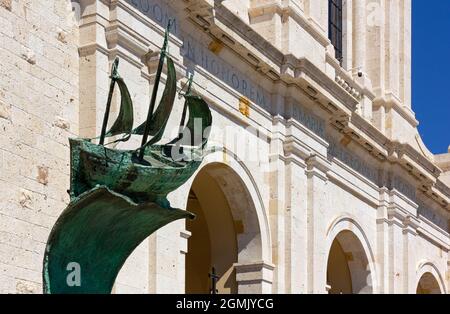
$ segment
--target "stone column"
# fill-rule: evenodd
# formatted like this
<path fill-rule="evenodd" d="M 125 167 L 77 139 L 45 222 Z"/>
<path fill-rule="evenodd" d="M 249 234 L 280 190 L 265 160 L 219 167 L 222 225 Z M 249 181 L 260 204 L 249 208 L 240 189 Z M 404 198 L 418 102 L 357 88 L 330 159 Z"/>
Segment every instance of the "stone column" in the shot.
<path fill-rule="evenodd" d="M 248 263 L 242 264 L 237 263 L 233 265 L 236 272 L 236 281 L 238 285 L 238 294 L 269 294 L 273 293 L 272 289 L 274 265 L 263 262 L 256 262 L 252 263 Z"/>

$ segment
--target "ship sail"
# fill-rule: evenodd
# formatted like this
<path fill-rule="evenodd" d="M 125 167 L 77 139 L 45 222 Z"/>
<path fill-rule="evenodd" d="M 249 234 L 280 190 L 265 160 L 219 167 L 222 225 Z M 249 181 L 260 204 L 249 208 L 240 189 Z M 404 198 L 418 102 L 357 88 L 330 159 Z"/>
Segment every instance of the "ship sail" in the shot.
<path fill-rule="evenodd" d="M 149 125 L 149 135 L 153 137 L 145 144 L 145 147 L 154 144 L 159 141 L 162 137 L 165 129 L 174 104 L 176 93 L 176 73 L 174 64 L 173 60 L 169 57 L 167 57 L 167 78 L 165 87 L 162 98 L 158 107 L 151 117 Z M 145 128 L 147 122 L 144 123 L 135 129 L 131 132 L 135 135 L 143 135 Z"/>
<path fill-rule="evenodd" d="M 186 105 L 189 111 L 189 118 L 184 128 L 181 132 L 179 137 L 175 139 L 167 145 L 171 145 L 175 144 L 185 146 L 189 146 L 201 149 L 204 148 L 207 143 L 209 136 L 210 128 L 212 124 L 212 115 L 207 103 L 200 97 L 189 94 L 184 96 L 186 101 Z M 196 129 L 195 125 L 197 121 L 201 121 L 201 130 Z"/>
<path fill-rule="evenodd" d="M 134 121 L 133 105 L 129 91 L 123 79 L 119 77 L 116 82 L 118 84 L 121 95 L 121 100 L 120 111 L 118 116 L 115 122 L 109 131 L 107 132 L 106 137 L 110 137 L 122 134 L 126 136 L 119 141 L 126 141 L 130 138 Z"/>
<path fill-rule="evenodd" d="M 139 149 L 144 152 L 145 148 L 153 145 L 160 141 L 163 135 L 173 108 L 177 91 L 177 80 L 175 66 L 171 57 L 167 54 L 166 50 L 168 46 L 168 39 L 170 27 L 169 23 L 165 36 L 165 41 L 161 52 L 160 63 L 155 80 L 154 91 L 149 110 L 149 116 L 147 120 L 138 127 L 133 130 L 133 105 L 129 91 L 124 81 L 118 74 L 118 58 L 114 61 L 111 72 L 111 85 L 104 119 L 104 123 L 100 140 L 102 146 L 105 138 L 123 134 L 123 137 L 113 142 L 126 141 L 130 139 L 131 135 L 140 135 L 146 138 L 150 136 L 150 139 L 145 141 Z M 189 80 L 189 86 L 187 91 L 184 95 L 185 99 L 185 103 L 180 127 L 184 127 L 179 136 L 165 145 L 189 146 L 203 149 L 206 144 L 209 134 L 205 134 L 211 125 L 212 121 L 211 113 L 209 108 L 205 101 L 200 97 L 191 95 L 192 76 Z M 121 103 L 119 115 L 110 130 L 106 133 L 106 125 L 110 111 L 111 101 L 114 90 L 115 84 L 119 86 L 121 97 Z M 167 66 L 167 78 L 163 94 L 158 107 L 153 111 L 154 102 L 161 77 L 162 68 L 166 60 Z M 201 128 L 196 127 L 197 121 L 201 121 Z M 184 122 L 189 111 L 189 118 L 187 123 Z"/>
<path fill-rule="evenodd" d="M 100 145 L 103 145 L 105 138 L 113 137 L 117 135 L 124 134 L 124 137 L 113 142 L 114 143 L 122 141 L 127 141 L 131 136 L 134 120 L 134 116 L 132 100 L 128 89 L 123 79 L 118 75 L 118 68 L 119 60 L 117 57 L 112 65 L 111 76 L 111 81 L 108 99 L 106 107 L 100 140 Z M 113 125 L 110 130 L 106 133 L 107 124 L 111 107 L 112 98 L 116 83 L 119 87 L 121 99 L 120 111 Z"/>
<path fill-rule="evenodd" d="M 143 161 L 145 153 L 145 148 L 158 141 L 159 141 L 163 134 L 170 112 L 170 110 L 167 114 L 166 110 L 173 108 L 173 103 L 175 99 L 176 89 L 176 73 L 172 59 L 168 57 L 169 37 L 170 30 L 174 22 L 175 21 L 169 20 L 165 33 L 163 46 L 161 50 L 158 66 L 155 77 L 155 81 L 148 111 L 147 117 L 142 135 L 141 147 L 139 154 L 139 160 Z M 163 101 L 155 114 L 155 106 L 158 90 L 165 59 L 168 61 L 168 78 Z M 152 129 L 155 136 L 148 142 L 148 137 Z M 152 122 L 156 123 L 152 126 Z"/>

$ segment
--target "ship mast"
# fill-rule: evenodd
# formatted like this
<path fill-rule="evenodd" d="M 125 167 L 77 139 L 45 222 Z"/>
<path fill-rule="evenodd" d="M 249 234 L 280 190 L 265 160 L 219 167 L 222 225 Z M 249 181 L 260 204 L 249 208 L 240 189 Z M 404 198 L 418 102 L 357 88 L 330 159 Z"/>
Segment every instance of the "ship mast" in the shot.
<path fill-rule="evenodd" d="M 145 127 L 142 139 L 142 143 L 140 152 L 139 156 L 139 160 L 142 161 L 144 157 L 145 149 L 145 145 L 147 142 L 150 130 L 150 122 L 152 118 L 154 111 L 158 90 L 165 59 L 166 55 L 166 51 L 168 46 L 169 36 L 170 30 L 172 26 L 173 21 L 169 19 L 168 25 L 165 32 L 164 43 L 161 52 L 158 66 L 155 79 L 155 83 L 154 85 L 148 113 L 145 125 Z"/>
<path fill-rule="evenodd" d="M 180 123 L 180 130 L 185 125 L 185 121 L 187 113 L 187 106 L 188 108 L 187 100 L 185 100 L 183 109 L 182 116 Z M 189 95 L 191 91 L 194 75 L 195 74 L 190 74 L 188 80 L 187 85 L 187 89 L 184 95 Z M 179 135 L 179 138 L 183 137 L 182 136 L 181 132 Z"/>
<path fill-rule="evenodd" d="M 99 143 L 100 145 L 104 145 L 104 140 L 105 142 L 107 124 L 108 122 L 110 113 L 112 98 L 116 82 L 119 77 L 118 74 L 118 68 L 119 60 L 120 59 L 116 58 L 113 63 L 111 71 L 111 77 L 110 75 L 111 80 L 108 98 L 102 127 L 100 139 Z"/>

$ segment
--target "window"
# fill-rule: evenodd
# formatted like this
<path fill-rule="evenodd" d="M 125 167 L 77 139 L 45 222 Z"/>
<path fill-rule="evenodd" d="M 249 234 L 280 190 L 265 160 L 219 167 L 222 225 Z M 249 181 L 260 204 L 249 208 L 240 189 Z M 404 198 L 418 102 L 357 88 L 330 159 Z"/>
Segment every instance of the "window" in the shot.
<path fill-rule="evenodd" d="M 342 16 L 343 8 L 343 0 L 329 0 L 329 38 L 335 49 L 335 56 L 338 61 L 342 64 L 343 58 L 343 42 L 342 44 L 343 38 L 343 20 Z"/>

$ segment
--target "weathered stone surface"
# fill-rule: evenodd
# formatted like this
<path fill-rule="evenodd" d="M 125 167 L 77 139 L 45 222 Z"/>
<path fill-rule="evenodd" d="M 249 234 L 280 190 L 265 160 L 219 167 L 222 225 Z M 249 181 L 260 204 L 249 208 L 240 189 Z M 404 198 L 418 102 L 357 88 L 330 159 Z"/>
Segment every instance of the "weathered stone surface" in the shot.
<path fill-rule="evenodd" d="M 69 137 L 98 135 L 108 90 L 110 62 L 118 55 L 136 107 L 135 119 L 142 122 L 147 110 L 156 63 L 144 57 L 149 44 L 155 56 L 162 42 L 161 32 L 169 17 L 178 19 L 170 51 L 177 63 L 178 78 L 182 79 L 185 69 L 196 70 L 194 90 L 210 100 L 215 126 L 210 137 L 225 149 L 208 157 L 203 168 L 221 193 L 197 193 L 198 203 L 204 202 L 205 223 L 215 236 L 226 234 L 219 231 L 230 221 L 238 263 L 228 267 L 237 271 L 238 288 L 240 292 L 297 293 L 334 291 L 327 281 L 327 257 L 334 239 L 339 240 L 346 256 L 354 259 L 347 265 L 360 284 L 372 283 L 373 291 L 383 293 L 415 293 L 422 274 L 431 273 L 448 292 L 449 230 L 444 224 L 450 217 L 439 190 L 422 194 L 423 184 L 395 161 L 399 152 L 394 152 L 384 161 L 372 153 L 379 140 L 390 149 L 393 140 L 411 145 L 417 151 L 412 161 L 433 157 L 417 139 L 416 122 L 410 110 L 410 1 L 364 1 L 344 1 L 344 59 L 341 67 L 327 38 L 327 0 L 286 1 L 266 0 L 227 0 L 218 5 L 211 1 L 118 0 L 112 15 L 107 1 L 96 0 L 88 9 L 78 11 L 90 15 L 79 27 L 69 18 L 74 1 L 58 0 L 50 1 L 0 0 L 0 56 L 2 73 L 0 88 L 0 293 L 40 292 L 43 251 L 52 225 L 69 201 Z M 115 284 L 115 293 L 168 293 L 185 292 L 186 262 L 196 251 L 191 242 L 198 234 L 187 232 L 185 223 L 174 223 L 163 229 L 142 244 L 127 261 Z M 172 206 L 182 208 L 193 201 L 190 182 L 171 195 Z M 445 171 L 438 178 L 450 186 L 450 158 L 445 154 L 432 161 Z M 218 252 L 224 252 L 219 238 L 211 238 L 214 249 L 207 257 L 220 261 Z M 178 111 L 168 128 L 177 128 L 183 104 L 181 99 L 175 106 Z M 345 101 L 359 102 L 350 117 L 338 108 L 347 108 Z M 247 97 L 251 108 L 249 117 L 244 117 L 247 106 L 239 107 L 241 95 Z M 370 14 L 375 10 L 391 14 L 380 22 Z M 354 133 L 345 133 L 360 114 L 362 119 Z M 257 135 L 248 136 L 248 125 L 257 129 Z M 106 30 L 91 21 L 96 19 L 109 26 Z M 115 95 L 113 113 L 117 114 L 119 97 Z M 133 25 L 123 33 L 118 25 Z M 250 159 L 246 152 L 253 148 L 257 151 Z M 223 219 L 213 224 L 219 213 Z M 219 205 L 227 211 L 217 213 Z M 109 17 L 118 19 L 110 24 Z M 193 12 L 187 20 L 186 12 Z"/>
<path fill-rule="evenodd" d="M 66 119 L 59 117 L 58 116 L 54 123 L 55 126 L 64 130 L 69 130 L 70 128 L 70 124 Z"/>
<path fill-rule="evenodd" d="M 38 182 L 44 185 L 47 185 L 49 181 L 49 168 L 44 166 L 39 166 L 38 169 L 38 174 L 37 178 Z"/>
<path fill-rule="evenodd" d="M 0 293 L 42 293 L 42 262 L 43 252 L 50 229 L 61 210 L 66 207 L 68 200 L 69 151 L 67 139 L 71 134 L 66 126 L 70 125 L 74 130 L 78 130 L 79 73 L 78 68 L 78 29 L 69 27 L 66 20 L 67 12 L 55 10 L 55 6 L 66 7 L 71 2 L 63 0 L 46 1 L 0 0 L 0 66 L 2 74 L 0 80 L 0 252 Z M 54 29 L 61 29 L 71 33 L 74 42 L 62 43 L 57 37 Z M 66 122 L 58 123 L 62 128 L 52 127 L 58 117 L 68 117 Z M 37 168 L 45 163 L 45 167 Z"/>
<path fill-rule="evenodd" d="M 34 52 L 30 49 L 26 49 L 26 51 L 22 54 L 22 58 L 32 65 L 36 64 L 36 56 Z"/>
<path fill-rule="evenodd" d="M 12 7 L 12 1 L 14 0 L 0 0 L 0 7 L 2 7 L 6 9 L 11 11 Z"/>
<path fill-rule="evenodd" d="M 60 42 L 65 43 L 67 43 L 67 33 L 64 31 L 60 29 L 57 32 L 57 38 Z"/>
<path fill-rule="evenodd" d="M 9 120 L 11 115 L 11 110 L 9 106 L 0 99 L 0 117 L 1 119 L 5 119 Z"/>
<path fill-rule="evenodd" d="M 32 194 L 31 192 L 27 190 L 21 189 L 20 193 L 19 194 L 19 201 L 20 205 L 24 208 L 30 208 L 32 203 Z"/>
<path fill-rule="evenodd" d="M 16 286 L 16 293 L 19 294 L 32 294 L 37 293 L 35 286 L 29 283 L 21 281 L 19 281 Z"/>

